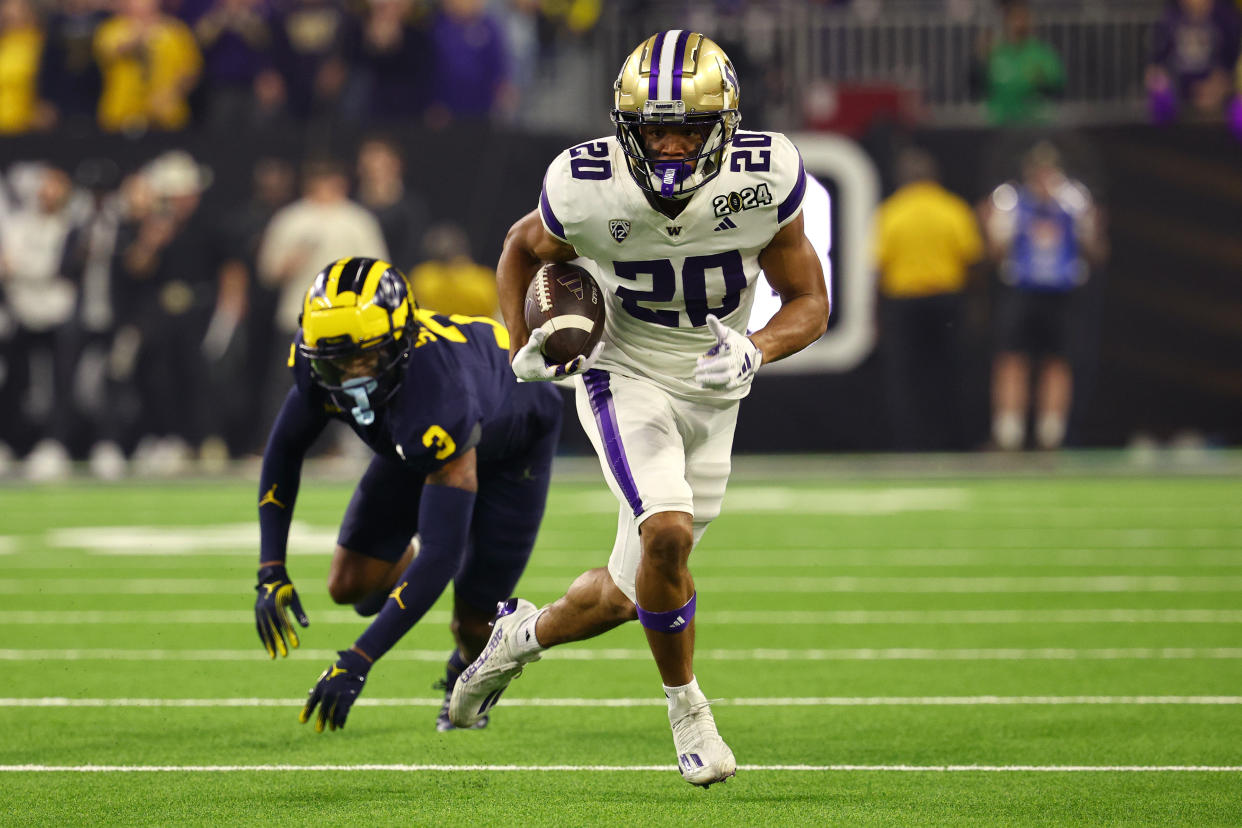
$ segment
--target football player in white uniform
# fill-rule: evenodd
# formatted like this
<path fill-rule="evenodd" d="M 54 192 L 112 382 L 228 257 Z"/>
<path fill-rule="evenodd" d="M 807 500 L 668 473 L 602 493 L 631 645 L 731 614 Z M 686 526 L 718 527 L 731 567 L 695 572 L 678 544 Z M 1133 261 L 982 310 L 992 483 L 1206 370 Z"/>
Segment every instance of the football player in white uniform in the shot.
<path fill-rule="evenodd" d="M 806 178 L 798 151 L 781 133 L 739 132 L 738 83 L 727 54 L 703 34 L 671 29 L 646 39 L 628 56 L 614 85 L 616 135 L 568 148 L 547 169 L 538 208 L 517 222 L 508 233 L 497 269 L 502 309 L 511 337 L 511 368 L 525 382 L 574 375 L 579 416 L 599 456 L 605 477 L 620 504 L 617 538 L 608 565 L 582 574 L 563 597 L 541 610 L 518 598 L 501 605 L 485 651 L 458 679 L 450 704 L 450 718 L 466 727 L 489 710 L 512 679 L 546 647 L 590 637 L 637 617 L 642 625 L 664 684 L 680 772 L 687 781 L 705 787 L 735 774 L 735 757 L 720 736 L 692 669 L 696 588 L 687 565 L 690 552 L 720 508 L 728 476 L 737 408 L 760 365 L 791 355 L 816 340 L 826 329 L 829 307 L 820 260 L 804 232 L 801 210 Z M 608 303 L 602 347 L 565 365 L 548 365 L 540 352 L 543 332 L 529 333 L 523 317 L 524 292 L 542 262 L 579 259 L 594 272 Z M 764 328 L 747 337 L 745 332 L 761 267 L 782 304 Z"/>

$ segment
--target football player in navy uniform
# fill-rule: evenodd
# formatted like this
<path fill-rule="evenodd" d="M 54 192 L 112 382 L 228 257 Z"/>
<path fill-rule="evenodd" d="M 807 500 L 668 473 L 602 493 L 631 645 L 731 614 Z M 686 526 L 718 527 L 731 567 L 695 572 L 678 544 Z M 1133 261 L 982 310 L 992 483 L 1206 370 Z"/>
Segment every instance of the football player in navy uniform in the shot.
<path fill-rule="evenodd" d="M 497 268 L 502 309 L 511 334 L 512 369 L 525 382 L 574 374 L 579 416 L 620 506 L 616 541 L 607 566 L 580 575 L 564 597 L 542 610 L 515 598 L 502 605 L 484 653 L 461 675 L 450 700 L 450 719 L 466 727 L 486 713 L 514 677 L 546 647 L 590 637 L 634 618 L 640 621 L 663 682 L 679 771 L 688 782 L 705 787 L 735 774 L 735 758 L 719 733 L 693 669 L 696 592 L 687 564 L 691 551 L 719 512 L 731 465 L 731 447 L 739 405 L 759 367 L 801 350 L 824 334 L 830 308 L 819 257 L 804 231 L 802 211 L 807 179 L 797 148 L 779 132 L 740 132 L 736 73 L 724 50 L 700 33 L 672 29 L 649 37 L 628 56 L 614 85 L 614 135 L 569 148 L 548 166 L 538 208 L 512 226 Z M 608 302 L 602 349 L 574 366 L 547 366 L 538 352 L 544 332 L 528 333 L 521 311 L 525 290 L 542 262 L 577 259 L 592 271 Z M 780 308 L 750 337 L 746 330 L 761 270 L 780 298 Z"/>
<path fill-rule="evenodd" d="M 375 453 L 344 515 L 328 579 L 329 592 L 336 603 L 353 604 L 361 615 L 379 614 L 357 642 L 324 671 L 301 715 L 305 723 L 319 706 L 317 729 L 341 727 L 370 667 L 431 607 L 451 580 L 454 584 L 453 632 L 457 645 L 447 663 L 445 707 L 456 676 L 483 649 L 496 602 L 508 598 L 528 561 L 544 509 L 561 417 L 559 391 L 545 384 L 518 384 L 508 365 L 508 333 L 489 318 L 437 315 L 417 307 L 404 274 L 388 263 L 367 258 L 347 258 L 325 267 L 309 287 L 289 360 L 295 381 L 273 426 L 264 457 L 259 494 L 261 549 L 255 610 L 258 635 L 271 658 L 300 643 L 288 612 L 305 628 L 308 621 L 286 567 L 286 548 L 304 454 L 331 419 L 343 420 Z M 439 729 L 451 728 L 442 710 Z"/>

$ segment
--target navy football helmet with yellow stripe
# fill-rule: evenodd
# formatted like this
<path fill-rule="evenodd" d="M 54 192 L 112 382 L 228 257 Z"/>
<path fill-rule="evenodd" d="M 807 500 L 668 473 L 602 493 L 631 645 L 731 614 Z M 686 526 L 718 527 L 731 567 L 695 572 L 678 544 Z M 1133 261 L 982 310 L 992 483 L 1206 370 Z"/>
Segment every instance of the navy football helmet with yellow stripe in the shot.
<path fill-rule="evenodd" d="M 329 394 L 338 407 L 350 413 L 357 424 L 365 427 L 375 421 L 375 409 L 385 404 L 398 390 L 413 343 L 417 340 L 416 305 L 406 277 L 394 265 L 372 258 L 353 257 L 336 261 L 317 274 L 305 297 L 300 321 L 301 333 L 300 353 L 309 360 L 312 381 Z"/>

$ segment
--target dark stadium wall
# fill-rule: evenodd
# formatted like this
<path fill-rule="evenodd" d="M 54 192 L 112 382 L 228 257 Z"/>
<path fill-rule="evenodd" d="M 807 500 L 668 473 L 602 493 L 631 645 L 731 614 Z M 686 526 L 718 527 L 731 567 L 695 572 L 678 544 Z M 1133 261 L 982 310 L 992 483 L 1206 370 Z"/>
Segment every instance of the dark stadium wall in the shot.
<path fill-rule="evenodd" d="M 1072 357 L 1075 367 L 1075 401 L 1067 440 L 1071 446 L 1123 447 L 1140 435 L 1163 442 L 1180 439 L 1212 445 L 1242 445 L 1242 179 L 1242 145 L 1219 125 L 1167 127 L 1132 126 L 1038 133 L 985 130 L 927 130 L 908 134 L 878 129 L 862 140 L 891 189 L 890 168 L 896 149 L 907 142 L 925 146 L 939 159 L 945 185 L 975 204 L 1001 181 L 1018 176 L 1018 158 L 1036 139 L 1051 138 L 1062 151 L 1069 172 L 1089 186 L 1103 210 L 1112 255 L 1080 292 Z M 743 451 L 883 451 L 893 444 L 882 390 L 882 336 L 876 353 L 846 375 L 810 377 L 760 375 L 740 417 L 736 446 Z M 984 447 L 988 439 L 989 372 L 992 351 L 991 302 L 995 293 L 995 274 L 984 270 L 970 286 L 964 339 L 967 351 L 960 387 L 944 391 L 959 395 L 969 447 Z"/>
<path fill-rule="evenodd" d="M 1242 148 L 1225 130 L 1212 126 L 1168 128 L 1130 126 L 1051 135 L 1063 149 L 1072 173 L 1087 182 L 1105 209 L 1112 259 L 1084 288 L 1080 332 L 1075 345 L 1076 399 L 1068 442 L 1082 446 L 1121 446 L 1142 432 L 1164 441 L 1186 432 L 1198 433 L 1210 444 L 1242 444 L 1242 237 L 1238 232 L 1242 203 Z M 535 206 L 545 165 L 562 149 L 592 135 L 533 135 L 465 125 L 442 130 L 390 130 L 406 149 L 408 184 L 426 198 L 435 219 L 458 221 L 469 230 L 477 260 L 495 263 L 508 225 Z M 879 354 L 873 353 L 854 369 L 844 374 L 760 375 L 740 417 L 735 447 L 750 452 L 881 451 L 891 446 Z M 295 161 L 325 151 L 350 160 L 364 133 L 343 128 L 278 132 L 241 138 L 200 134 L 149 137 L 37 135 L 0 141 L 0 164 L 45 158 L 72 168 L 87 157 L 109 157 L 128 172 L 168 147 L 184 147 L 215 170 L 214 182 L 204 199 L 208 210 L 225 211 L 246 200 L 254 159 L 272 154 Z M 879 128 L 862 140 L 890 188 L 889 165 L 897 147 L 908 141 L 924 145 L 940 160 L 945 184 L 974 203 L 1017 171 L 1016 158 L 1034 136 L 986 130 L 887 132 Z M 989 306 L 995 276 L 985 272 L 972 284 L 965 342 L 968 354 L 959 388 L 944 390 L 961 396 L 968 447 L 986 444 L 991 332 Z M 577 427 L 565 428 L 565 451 L 587 453 L 590 448 Z"/>

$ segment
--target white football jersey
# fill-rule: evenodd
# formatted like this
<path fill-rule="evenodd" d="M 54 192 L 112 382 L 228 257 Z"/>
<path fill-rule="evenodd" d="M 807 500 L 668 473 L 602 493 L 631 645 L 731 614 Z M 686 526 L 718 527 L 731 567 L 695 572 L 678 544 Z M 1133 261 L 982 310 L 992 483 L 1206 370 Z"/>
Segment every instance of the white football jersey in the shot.
<path fill-rule="evenodd" d="M 691 196 L 683 212 L 672 220 L 652 207 L 628 170 L 626 157 L 613 136 L 574 146 L 558 156 L 547 169 L 540 201 L 542 222 L 551 235 L 571 245 L 594 266 L 590 267 L 607 299 L 604 347 L 596 367 L 616 374 L 648 378 L 678 396 L 735 399 L 745 396 L 750 386 L 724 392 L 704 389 L 692 379 L 697 358 L 716 343 L 705 322 L 712 313 L 737 332 L 745 334 L 760 270 L 758 256 L 780 229 L 799 215 L 807 181 L 798 151 L 782 133 L 738 132 L 725 155 L 722 172 Z"/>

